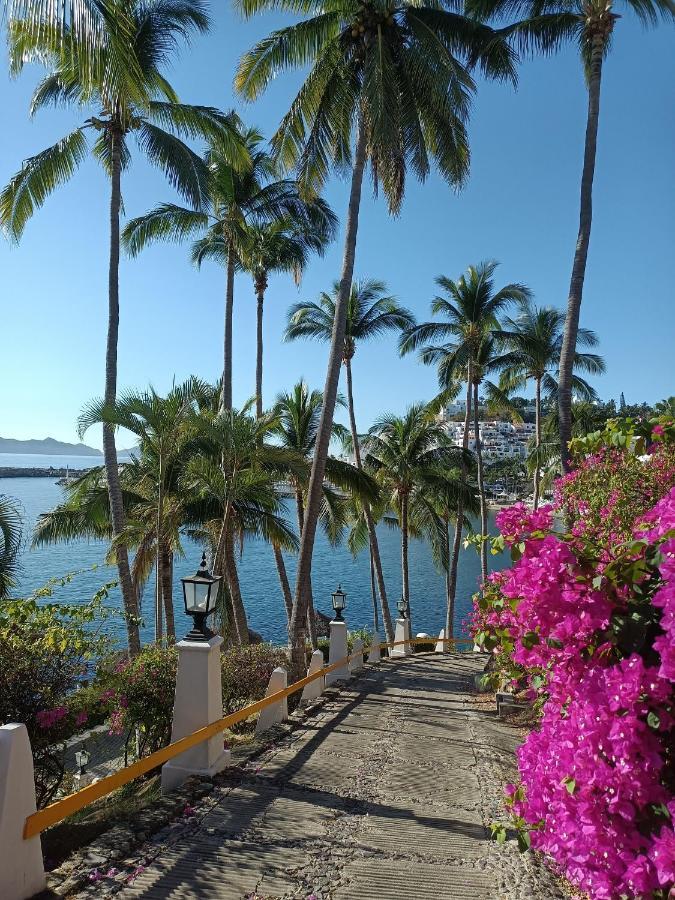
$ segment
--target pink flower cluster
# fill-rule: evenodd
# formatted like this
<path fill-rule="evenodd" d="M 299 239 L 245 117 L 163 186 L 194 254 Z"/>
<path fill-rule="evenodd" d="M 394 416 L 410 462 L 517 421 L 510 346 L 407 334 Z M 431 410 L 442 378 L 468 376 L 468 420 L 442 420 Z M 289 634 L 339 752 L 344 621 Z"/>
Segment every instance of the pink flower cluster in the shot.
<path fill-rule="evenodd" d="M 533 827 L 532 846 L 550 855 L 569 880 L 599 900 L 610 900 L 628 892 L 631 897 L 651 896 L 654 890 L 667 884 L 669 836 L 673 828 L 670 820 L 657 835 L 650 835 L 647 826 L 652 820 L 654 807 L 666 804 L 671 814 L 675 813 L 675 803 L 662 784 L 663 746 L 657 731 L 646 723 L 648 714 L 667 700 L 671 688 L 635 654 L 614 667 L 593 666 L 584 673 L 565 705 L 564 716 L 555 702 L 546 705 L 540 728 L 530 734 L 517 754 L 525 799 L 514 801 L 514 810 Z M 660 711 L 658 729 L 665 733 L 673 723 Z"/>
<path fill-rule="evenodd" d="M 630 459 L 625 491 L 621 486 L 621 459 L 612 451 L 589 458 L 558 489 L 566 515 L 577 515 L 570 539 L 551 533 L 551 509 L 532 514 L 522 504 L 498 514 L 498 522 L 506 543 L 519 544 L 519 559 L 510 570 L 492 576 L 474 610 L 473 629 L 491 632 L 509 648 L 510 658 L 545 699 L 540 725 L 528 735 L 518 754 L 520 785 L 508 788 L 509 806 L 531 834 L 532 847 L 546 853 L 566 877 L 596 900 L 666 897 L 675 886 L 675 757 L 675 486 L 654 505 L 643 503 L 655 488 L 656 473 L 650 472 L 648 490 L 641 485 Z M 625 649 L 626 632 L 613 629 L 626 615 L 629 601 L 649 605 L 659 610 L 648 645 L 637 638 L 631 649 Z M 610 561 L 624 559 L 625 581 L 597 580 Z M 620 544 L 634 537 L 645 541 L 646 547 L 622 551 Z"/>
<path fill-rule="evenodd" d="M 39 711 L 36 715 L 37 724 L 44 729 L 48 729 L 53 727 L 63 720 L 68 715 L 68 708 L 61 706 L 50 710 L 45 710 Z"/>

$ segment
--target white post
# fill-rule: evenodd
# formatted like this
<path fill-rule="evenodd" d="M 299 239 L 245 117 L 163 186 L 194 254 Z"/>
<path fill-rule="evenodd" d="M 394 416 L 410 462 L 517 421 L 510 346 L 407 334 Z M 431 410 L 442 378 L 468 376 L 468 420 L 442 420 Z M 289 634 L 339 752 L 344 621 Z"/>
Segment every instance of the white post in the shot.
<path fill-rule="evenodd" d="M 23 831 L 26 817 L 36 812 L 36 803 L 32 752 L 27 730 L 24 724 L 12 724 L 0 726 L 0 896 L 5 900 L 26 900 L 44 889 L 46 885 L 40 835 L 24 840 Z"/>
<path fill-rule="evenodd" d="M 179 653 L 171 741 L 179 740 L 223 717 L 223 710 L 220 653 L 223 637 L 213 636 L 210 640 L 202 642 L 183 640 L 176 645 Z M 218 735 L 180 754 L 162 767 L 162 792 L 167 793 L 178 787 L 192 774 L 211 777 L 228 765 L 230 760 L 230 751 L 224 751 L 223 734 Z"/>
<path fill-rule="evenodd" d="M 364 666 L 363 655 L 363 640 L 359 638 L 354 640 L 353 644 L 352 653 L 359 653 L 350 663 L 350 669 L 352 674 L 355 674 L 363 670 Z"/>
<path fill-rule="evenodd" d="M 375 631 L 373 634 L 368 659 L 368 663 L 376 663 L 380 662 L 380 641 L 379 632 Z"/>
<path fill-rule="evenodd" d="M 446 649 L 446 645 L 444 641 L 445 635 L 445 627 L 440 632 L 438 638 L 435 648 L 435 653 L 444 653 Z"/>
<path fill-rule="evenodd" d="M 288 718 L 288 707 L 287 698 L 286 697 L 261 710 L 256 725 L 255 733 L 257 735 L 265 731 Z M 280 691 L 283 691 L 287 686 L 287 671 L 281 667 L 273 669 L 268 685 L 265 696 L 268 697 Z"/>
<path fill-rule="evenodd" d="M 332 620 L 330 624 L 329 655 L 329 665 L 337 662 L 348 654 L 347 633 L 347 626 L 345 620 Z M 349 664 L 346 662 L 337 669 L 327 674 L 325 678 L 325 684 L 328 686 L 338 680 L 344 679 L 348 679 L 350 675 Z"/>
<path fill-rule="evenodd" d="M 306 702 L 316 700 L 322 694 L 324 687 L 324 676 L 320 676 L 306 686 L 303 690 L 301 697 L 301 702 Z M 307 673 L 308 676 L 313 674 L 323 668 L 324 664 L 324 658 L 321 650 L 315 650 L 312 655 Z"/>
<path fill-rule="evenodd" d="M 390 649 L 389 657 L 402 657 L 411 655 L 413 651 L 409 642 L 411 638 L 410 618 L 397 618 L 395 628 L 395 642 L 406 642 Z"/>

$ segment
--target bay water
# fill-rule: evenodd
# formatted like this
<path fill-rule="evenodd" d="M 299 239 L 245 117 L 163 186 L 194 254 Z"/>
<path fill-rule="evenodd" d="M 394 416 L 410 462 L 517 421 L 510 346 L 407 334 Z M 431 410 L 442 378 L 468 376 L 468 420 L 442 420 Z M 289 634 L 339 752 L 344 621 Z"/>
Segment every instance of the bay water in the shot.
<path fill-rule="evenodd" d="M 52 477 L 0 478 L 0 493 L 17 500 L 24 519 L 24 538 L 19 579 L 12 595 L 26 597 L 52 579 L 78 572 L 69 584 L 56 588 L 51 600 L 72 604 L 87 602 L 102 585 L 116 579 L 116 569 L 105 565 L 106 543 L 99 541 L 79 540 L 36 548 L 31 547 L 33 527 L 39 515 L 50 510 L 62 500 L 63 490 Z M 314 549 L 312 574 L 315 605 L 322 613 L 332 614 L 331 593 L 340 583 L 348 596 L 345 618 L 350 628 L 372 627 L 373 619 L 368 551 L 364 551 L 355 560 L 344 544 L 334 548 L 319 529 Z M 286 641 L 286 616 L 271 547 L 262 540 L 249 539 L 245 542 L 239 565 L 240 581 L 250 627 L 275 644 Z M 438 633 L 445 623 L 445 576 L 436 570 L 428 543 L 412 538 L 409 553 L 410 591 L 414 632 Z M 480 576 L 480 563 L 476 549 L 461 549 L 456 600 L 456 635 L 462 632 Z M 380 525 L 378 532 L 383 568 L 393 617 L 401 588 L 400 531 Z M 178 635 L 189 631 L 192 622 L 182 611 L 181 578 L 195 573 L 201 559 L 201 547 L 186 535 L 183 539 L 184 556 L 176 559 L 174 569 L 174 600 Z M 0 454 L 0 467 L 59 468 L 83 469 L 102 464 L 101 457 Z M 151 641 L 153 634 L 154 575 L 146 587 L 142 603 L 143 626 L 141 632 L 144 641 Z M 106 622 L 106 630 L 123 643 L 125 627 L 120 616 Z M 509 564 L 508 554 L 489 556 L 490 569 L 497 570 Z M 290 583 L 294 584 L 296 556 L 285 554 Z M 121 605 L 119 592 L 115 587 L 106 603 L 119 609 Z M 490 512 L 490 533 L 496 533 L 494 514 Z M 289 500 L 288 515 L 293 523 L 295 514 Z"/>

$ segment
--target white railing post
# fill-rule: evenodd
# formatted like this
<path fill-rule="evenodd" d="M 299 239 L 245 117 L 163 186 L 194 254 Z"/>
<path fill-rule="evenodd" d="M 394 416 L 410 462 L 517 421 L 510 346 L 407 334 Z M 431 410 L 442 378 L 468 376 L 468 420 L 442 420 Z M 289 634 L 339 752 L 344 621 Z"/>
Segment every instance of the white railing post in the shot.
<path fill-rule="evenodd" d="M 181 739 L 223 717 L 222 682 L 220 656 L 223 637 L 213 636 L 207 641 L 196 641 L 182 640 L 177 645 L 179 655 L 174 706 L 171 742 Z M 224 750 L 222 733 L 176 756 L 162 767 L 162 792 L 167 793 L 178 787 L 192 774 L 211 777 L 229 764 L 231 755 L 229 750 Z"/>
<path fill-rule="evenodd" d="M 443 653 L 446 651 L 445 634 L 445 627 L 440 632 L 438 638 L 435 648 L 435 653 Z"/>
<path fill-rule="evenodd" d="M 26 817 L 36 812 L 36 802 L 32 751 L 26 727 L 22 724 L 11 723 L 0 727 L 0 896 L 5 900 L 25 900 L 44 890 L 46 884 L 40 835 L 24 840 L 23 833 Z"/>
<path fill-rule="evenodd" d="M 300 700 L 306 702 L 316 700 L 322 694 L 324 687 L 324 675 L 317 678 L 304 687 Z M 312 654 L 310 665 L 307 672 L 308 677 L 323 668 L 324 664 L 324 660 L 322 651 L 317 649 Z"/>
<path fill-rule="evenodd" d="M 329 656 L 329 665 L 333 664 L 337 662 L 348 655 L 347 632 L 347 623 L 343 620 L 339 619 L 330 621 Z M 336 681 L 349 678 L 350 674 L 349 665 L 346 661 L 337 669 L 327 674 L 325 678 L 325 684 L 328 686 Z"/>
<path fill-rule="evenodd" d="M 410 619 L 401 617 L 396 620 L 395 627 L 395 643 L 400 642 L 405 642 L 389 649 L 389 653 L 390 657 L 403 657 L 411 655 L 413 651 L 410 642 L 411 636 Z"/>
<path fill-rule="evenodd" d="M 284 698 L 261 710 L 256 725 L 255 733 L 257 735 L 280 723 L 288 718 L 288 706 L 287 697 Z M 274 669 L 271 675 L 266 692 L 266 697 L 270 696 L 280 691 L 284 690 L 287 686 L 287 672 L 282 666 Z"/>
<path fill-rule="evenodd" d="M 363 655 L 363 640 L 359 638 L 356 638 L 353 643 L 352 654 L 358 654 L 350 663 L 350 669 L 352 674 L 355 674 L 363 670 L 364 666 Z"/>

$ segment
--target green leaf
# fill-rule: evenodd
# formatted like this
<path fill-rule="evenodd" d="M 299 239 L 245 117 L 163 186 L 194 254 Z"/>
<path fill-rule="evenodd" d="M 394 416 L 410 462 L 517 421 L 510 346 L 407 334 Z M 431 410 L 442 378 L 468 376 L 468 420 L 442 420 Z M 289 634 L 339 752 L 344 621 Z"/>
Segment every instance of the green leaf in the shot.
<path fill-rule="evenodd" d="M 570 794 L 573 795 L 575 791 L 576 787 L 576 780 L 571 776 L 567 776 L 561 782 L 565 787 Z"/>
<path fill-rule="evenodd" d="M 660 719 L 657 713 L 650 711 L 647 717 L 647 723 L 652 729 L 657 730 L 660 728 Z"/>
<path fill-rule="evenodd" d="M 529 850 L 531 846 L 531 839 L 529 831 L 519 831 L 517 834 L 517 841 L 518 847 L 521 853 Z"/>

